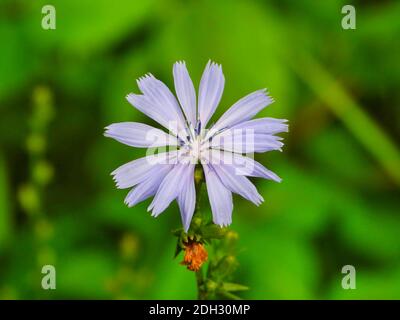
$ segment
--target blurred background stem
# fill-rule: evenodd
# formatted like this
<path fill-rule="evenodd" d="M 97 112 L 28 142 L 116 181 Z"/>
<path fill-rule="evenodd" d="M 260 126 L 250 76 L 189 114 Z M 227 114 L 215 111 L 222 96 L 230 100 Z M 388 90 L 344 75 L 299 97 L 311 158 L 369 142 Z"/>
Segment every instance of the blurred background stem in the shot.
<path fill-rule="evenodd" d="M 26 141 L 26 148 L 29 160 L 29 180 L 22 185 L 19 190 L 19 199 L 21 205 L 28 217 L 34 237 L 34 246 L 37 268 L 34 272 L 33 280 L 41 277 L 41 268 L 45 265 L 55 265 L 55 254 L 49 242 L 53 231 L 51 223 L 45 213 L 44 204 L 46 188 L 53 178 L 53 166 L 46 160 L 47 138 L 47 130 L 50 122 L 54 116 L 53 99 L 51 91 L 46 86 L 39 86 L 34 89 L 32 97 L 32 113 L 29 119 L 29 132 Z M 40 281 L 34 280 L 38 282 L 33 287 L 38 289 L 37 292 L 41 292 Z"/>
<path fill-rule="evenodd" d="M 355 101 L 338 80 L 333 77 L 326 68 L 306 52 L 296 51 L 296 57 L 289 55 L 290 64 L 295 71 L 312 90 L 339 119 L 343 122 L 346 127 L 360 142 L 381 165 L 393 182 L 400 186 L 400 153 L 398 147 L 374 119 L 370 117 L 363 107 Z M 376 108 L 384 108 L 385 106 L 377 104 Z"/>

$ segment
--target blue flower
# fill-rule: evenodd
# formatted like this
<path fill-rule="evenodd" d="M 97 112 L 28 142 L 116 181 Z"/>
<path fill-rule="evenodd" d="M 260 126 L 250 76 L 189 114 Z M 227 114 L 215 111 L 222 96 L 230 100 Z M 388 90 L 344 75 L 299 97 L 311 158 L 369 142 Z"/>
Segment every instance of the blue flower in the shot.
<path fill-rule="evenodd" d="M 128 94 L 127 99 L 132 105 L 167 129 L 169 133 L 145 124 L 133 122 L 116 123 L 106 127 L 106 136 L 133 147 L 150 148 L 147 156 L 128 163 L 116 169 L 112 174 L 118 188 L 132 188 L 124 201 L 130 207 L 154 195 L 154 197 L 148 209 L 155 218 L 160 214 L 176 199 L 180 209 L 184 230 L 188 231 L 195 208 L 196 198 L 194 171 L 196 164 L 202 164 L 214 223 L 221 226 L 226 226 L 232 223 L 232 192 L 238 194 L 257 205 L 264 200 L 247 177 L 259 177 L 280 182 L 279 177 L 249 156 L 255 152 L 263 152 L 282 149 L 282 139 L 274 134 L 288 131 L 287 120 L 268 118 L 251 119 L 259 112 L 274 101 L 265 90 L 256 91 L 242 98 L 227 110 L 216 123 L 207 130 L 206 128 L 220 101 L 223 91 L 225 81 L 221 66 L 209 61 L 202 75 L 197 100 L 194 87 L 184 62 L 176 62 L 173 67 L 173 73 L 177 100 L 166 85 L 149 73 L 137 81 L 142 94 Z M 154 148 L 170 148 L 164 152 L 154 153 Z"/>

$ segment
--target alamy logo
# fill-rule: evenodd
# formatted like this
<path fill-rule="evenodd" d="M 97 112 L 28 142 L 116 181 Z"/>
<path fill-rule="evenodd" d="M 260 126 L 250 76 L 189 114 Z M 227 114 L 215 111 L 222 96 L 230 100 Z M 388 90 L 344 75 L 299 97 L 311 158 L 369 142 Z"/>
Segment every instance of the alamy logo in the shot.
<path fill-rule="evenodd" d="M 41 11 L 44 16 L 42 18 L 41 25 L 44 30 L 55 30 L 56 28 L 56 10 L 54 6 L 52 5 L 47 5 L 43 6 Z"/>
<path fill-rule="evenodd" d="M 356 11 L 354 6 L 350 5 L 346 5 L 342 7 L 341 13 L 346 15 L 342 18 L 341 24 L 343 29 L 347 30 L 350 29 L 356 29 Z"/>
<path fill-rule="evenodd" d="M 347 275 L 343 277 L 341 284 L 343 289 L 347 290 L 350 289 L 356 289 L 356 271 L 354 266 L 350 265 L 347 265 L 343 266 L 341 271 L 342 273 Z"/>
<path fill-rule="evenodd" d="M 44 290 L 50 290 L 48 289 L 55 290 L 56 288 L 56 270 L 54 266 L 52 265 L 44 265 L 42 268 L 41 273 L 44 274 L 43 279 L 42 277 L 41 285 Z"/>

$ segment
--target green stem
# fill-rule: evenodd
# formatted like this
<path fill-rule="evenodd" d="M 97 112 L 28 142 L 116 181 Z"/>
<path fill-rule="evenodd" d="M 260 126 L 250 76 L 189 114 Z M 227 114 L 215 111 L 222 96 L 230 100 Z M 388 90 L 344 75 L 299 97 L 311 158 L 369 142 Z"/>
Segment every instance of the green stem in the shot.
<path fill-rule="evenodd" d="M 196 199 L 196 205 L 194 215 L 195 215 L 200 212 L 201 192 L 202 182 L 203 184 L 204 178 L 204 174 L 202 168 L 202 167 L 197 165 L 195 169 L 194 177 L 195 179 Z"/>
<path fill-rule="evenodd" d="M 234 233 L 227 234 L 226 231 L 209 221 L 208 217 L 201 210 L 201 193 L 202 184 L 205 180 L 203 171 L 201 166 L 197 165 L 195 169 L 194 176 L 196 192 L 196 204 L 191 226 L 186 234 L 181 228 L 173 232 L 178 238 L 178 243 L 176 253 L 177 254 L 183 249 L 185 249 L 185 257 L 183 263 L 187 265 L 189 270 L 195 270 L 202 265 L 195 274 L 198 300 L 207 300 L 215 297 L 222 296 L 229 299 L 237 299 L 240 298 L 229 292 L 232 291 L 243 290 L 244 286 L 230 283 L 224 283 L 225 279 L 234 271 L 235 262 L 232 242 L 238 236 L 232 236 Z M 193 248 L 184 247 L 189 243 L 192 245 L 199 245 L 210 244 L 213 239 L 219 240 L 223 239 L 224 248 L 219 248 L 219 253 L 213 252 L 213 260 L 210 259 L 206 269 L 203 263 L 207 260 L 204 252 L 195 259 L 202 259 L 196 261 L 193 257 L 194 253 L 186 250 L 192 250 Z M 194 250 L 204 250 L 204 248 L 197 248 Z M 214 251 L 218 247 L 214 247 Z"/>
<path fill-rule="evenodd" d="M 207 292 L 205 289 L 204 283 L 203 268 L 200 268 L 200 270 L 196 272 L 196 279 L 198 294 L 198 300 L 207 300 Z"/>
<path fill-rule="evenodd" d="M 193 217 L 200 215 L 201 215 L 200 207 L 201 193 L 201 189 L 204 178 L 204 176 L 203 171 L 201 166 L 196 166 L 195 171 L 195 176 L 196 198 L 196 204 L 195 211 Z M 207 293 L 205 289 L 203 271 L 203 268 L 200 268 L 200 270 L 196 272 L 196 280 L 198 295 L 198 300 L 206 300 L 207 298 Z"/>

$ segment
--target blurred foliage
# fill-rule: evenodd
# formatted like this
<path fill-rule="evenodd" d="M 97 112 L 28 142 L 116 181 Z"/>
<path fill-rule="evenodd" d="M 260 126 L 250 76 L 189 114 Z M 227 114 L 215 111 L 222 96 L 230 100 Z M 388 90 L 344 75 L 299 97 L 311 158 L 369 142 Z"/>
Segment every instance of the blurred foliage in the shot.
<path fill-rule="evenodd" d="M 141 156 L 143 152 L 102 137 L 103 128 L 112 122 L 131 121 L 152 123 L 125 101 L 125 94 L 138 91 L 135 79 L 149 71 L 173 88 L 172 63 L 184 59 L 196 84 L 208 59 L 222 63 L 226 80 L 225 92 L 214 120 L 241 96 L 266 86 L 277 101 L 259 115 L 290 119 L 290 133 L 285 136 L 286 146 L 284 153 L 271 153 L 256 158 L 283 177 L 283 182 L 255 181 L 266 202 L 258 208 L 236 196 L 232 229 L 238 233 L 238 267 L 232 282 L 244 284 L 251 289 L 241 293 L 245 298 L 266 299 L 295 299 L 400 298 L 400 239 L 399 235 L 400 133 L 400 65 L 399 61 L 400 1 L 353 1 L 357 14 L 357 30 L 342 30 L 341 25 L 343 0 L 253 1 L 166 1 L 53 0 L 57 15 L 57 30 L 43 30 L 41 9 L 48 1 L 0 0 L 0 37 L 3 43 L 0 58 L 0 299 L 50 298 L 183 299 L 196 297 L 195 276 L 172 259 L 176 242 L 170 231 L 181 225 L 176 203 L 154 221 L 146 211 L 148 201 L 129 209 L 122 203 L 126 191 L 116 190 L 109 173 L 119 165 Z M 41 290 L 41 265 L 55 264 L 57 272 L 57 290 Z M 357 273 L 357 290 L 343 290 L 341 268 L 347 264 L 355 265 Z M 203 208 L 209 208 L 205 198 Z"/>

